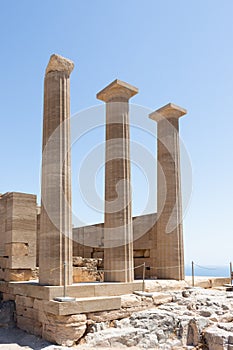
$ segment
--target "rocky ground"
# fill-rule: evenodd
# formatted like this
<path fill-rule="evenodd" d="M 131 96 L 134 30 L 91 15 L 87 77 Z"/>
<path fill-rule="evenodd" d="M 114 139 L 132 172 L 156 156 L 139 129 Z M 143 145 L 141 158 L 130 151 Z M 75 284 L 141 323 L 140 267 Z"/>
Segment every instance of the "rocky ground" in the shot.
<path fill-rule="evenodd" d="M 112 311 L 108 313 L 90 314 L 88 330 L 80 343 L 75 348 L 80 350 L 89 349 L 106 349 L 111 348 L 120 349 L 130 347 L 132 349 L 161 349 L 168 350 L 203 348 L 211 350 L 233 350 L 233 292 L 228 292 L 224 289 L 213 289 L 192 288 L 179 291 L 150 293 L 143 296 L 133 294 L 121 297 L 123 306 L 121 311 Z M 10 350 L 23 348 L 36 350 L 42 349 L 46 350 L 59 349 L 67 349 L 69 348 L 52 345 L 38 338 L 18 330 L 11 330 L 0 329 L 0 350 L 5 349 Z"/>
<path fill-rule="evenodd" d="M 119 320 L 96 323 L 90 326 L 89 332 L 82 341 L 84 349 L 92 347 L 117 347 L 121 348 L 135 346 L 140 349 L 175 349 L 185 347 L 189 349 L 196 347 L 205 347 L 211 350 L 233 350 L 233 292 L 226 292 L 224 289 L 220 290 L 196 288 L 169 293 L 152 293 L 148 296 L 143 298 L 149 302 L 152 301 L 154 306 L 149 309 L 132 313 L 130 317 Z M 125 296 L 125 304 L 137 305 L 141 302 L 139 296 L 132 295 L 130 296 Z"/>

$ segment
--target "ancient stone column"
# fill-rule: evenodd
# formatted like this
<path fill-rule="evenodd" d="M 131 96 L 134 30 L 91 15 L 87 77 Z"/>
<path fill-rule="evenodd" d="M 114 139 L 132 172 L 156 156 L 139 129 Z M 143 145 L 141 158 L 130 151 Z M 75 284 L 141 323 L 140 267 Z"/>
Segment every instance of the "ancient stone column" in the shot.
<path fill-rule="evenodd" d="M 132 282 L 134 278 L 133 261 L 133 238 L 132 215 L 131 182 L 129 139 L 129 107 L 128 103 L 129 99 L 137 93 L 138 89 L 128 84 L 118 80 L 115 80 L 109 85 L 97 94 L 97 98 L 106 102 L 106 147 L 105 170 L 105 210 L 104 233 L 104 259 L 105 281 L 124 282 Z"/>
<path fill-rule="evenodd" d="M 179 118 L 187 113 L 187 110 L 170 103 L 150 114 L 149 117 L 157 122 L 157 155 L 158 159 L 157 176 L 157 205 L 158 209 L 157 234 L 157 254 L 156 258 L 157 278 L 183 280 L 184 278 L 184 256 L 183 239 L 182 216 L 181 182 L 180 175 L 180 156 L 179 133 Z"/>
<path fill-rule="evenodd" d="M 70 143 L 70 75 L 75 65 L 69 60 L 57 55 L 52 55 L 48 64 L 45 75 L 44 84 L 44 102 L 43 135 L 42 174 L 41 197 L 41 215 L 39 245 L 39 280 L 41 284 L 50 285 L 63 285 L 65 279 L 67 284 L 72 284 L 72 232 L 71 209 L 71 166 Z"/>

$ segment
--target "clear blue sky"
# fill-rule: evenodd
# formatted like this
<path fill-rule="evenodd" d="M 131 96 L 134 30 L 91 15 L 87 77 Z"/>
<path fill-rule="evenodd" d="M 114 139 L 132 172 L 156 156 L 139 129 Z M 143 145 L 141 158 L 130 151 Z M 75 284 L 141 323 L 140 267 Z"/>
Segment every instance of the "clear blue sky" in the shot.
<path fill-rule="evenodd" d="M 181 136 L 191 159 L 193 174 L 193 195 L 184 222 L 186 264 L 193 260 L 201 264 L 226 264 L 233 259 L 232 246 L 233 222 L 232 218 L 233 202 L 233 139 L 232 135 L 233 125 L 232 107 L 233 95 L 233 2 L 229 0 L 216 1 L 212 0 L 148 0 L 142 1 L 132 0 L 120 1 L 106 0 L 93 1 L 63 0 L 36 1 L 22 0 L 1 0 L 0 21 L 1 52 L 0 59 L 1 75 L 0 94 L 1 98 L 0 139 L 0 192 L 19 191 L 39 194 L 42 128 L 43 78 L 46 65 L 52 53 L 58 53 L 73 60 L 76 64 L 71 79 L 71 114 L 102 103 L 95 98 L 96 93 L 114 79 L 118 78 L 138 87 L 140 92 L 132 99 L 133 103 L 147 107 L 153 111 L 171 101 L 188 109 L 188 115 L 181 119 Z M 140 198 L 136 195 L 134 205 L 134 212 L 139 214 Z"/>

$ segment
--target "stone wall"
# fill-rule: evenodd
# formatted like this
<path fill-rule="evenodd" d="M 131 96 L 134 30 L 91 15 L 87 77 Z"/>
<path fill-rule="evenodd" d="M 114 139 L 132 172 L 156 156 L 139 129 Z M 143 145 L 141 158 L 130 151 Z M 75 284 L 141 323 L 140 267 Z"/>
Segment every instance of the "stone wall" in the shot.
<path fill-rule="evenodd" d="M 156 223 L 155 223 L 157 214 L 156 213 L 152 214 L 149 214 L 138 217 L 133 217 L 134 251 L 134 266 L 136 267 L 143 264 L 145 262 L 147 267 L 152 267 L 146 270 L 146 278 L 154 278 L 156 277 L 153 271 L 153 268 L 151 254 L 151 248 L 156 249 L 156 237 L 154 237 L 156 230 Z M 103 229 L 104 223 L 99 223 L 101 224 L 92 225 L 73 229 L 73 256 L 81 256 L 85 258 L 93 258 L 97 259 L 99 258 L 104 259 L 104 252 L 103 247 L 104 233 Z M 142 278 L 143 268 L 141 267 L 139 268 L 135 268 L 135 278 Z M 153 230 L 154 225 L 155 229 Z"/>
<path fill-rule="evenodd" d="M 35 267 L 39 265 L 39 247 L 38 240 L 40 232 L 40 208 L 36 204 L 36 195 L 12 192 L 0 196 L 0 280 L 13 281 L 22 281 L 36 278 L 35 271 Z M 153 268 L 154 261 L 151 257 L 151 249 L 156 249 L 156 237 L 154 237 L 156 230 L 152 228 L 155 224 L 156 214 L 150 214 L 133 218 L 135 279 L 142 279 L 143 268 L 139 266 L 145 262 L 147 267 L 151 267 L 146 270 L 146 278 L 156 278 Z M 104 233 L 104 223 L 93 225 L 73 229 L 73 256 L 89 259 L 102 259 L 103 265 L 104 253 L 103 247 Z M 95 271 L 95 267 L 85 267 L 82 261 L 82 266 L 78 266 L 74 265 L 74 282 L 102 281 L 102 275 Z"/>
<path fill-rule="evenodd" d="M 86 329 L 86 314 L 56 315 L 47 310 L 47 306 L 48 302 L 41 299 L 23 295 L 12 294 L 11 299 L 15 301 L 15 311 L 12 301 L 5 301 L 4 303 L 0 303 L 0 325 L 7 327 L 14 325 L 13 319 L 15 318 L 17 327 L 29 333 L 43 338 L 54 343 L 69 346 L 73 345 L 84 333 Z M 5 309 L 7 312 L 7 319 L 6 316 L 6 312 L 2 313 Z M 3 293 L 4 300 L 6 298 L 5 293 Z M 9 286 L 5 285 L 6 289 Z M 1 320 L 1 315 L 3 316 Z M 14 311 L 15 317 L 13 314 Z M 1 285 L 0 289 L 2 289 Z"/>
<path fill-rule="evenodd" d="M 36 206 L 36 195 L 12 192 L 0 196 L 0 280 L 12 281 L 29 280 L 32 275 L 32 271 L 36 266 L 36 244 L 37 230 L 36 223 L 37 219 Z"/>

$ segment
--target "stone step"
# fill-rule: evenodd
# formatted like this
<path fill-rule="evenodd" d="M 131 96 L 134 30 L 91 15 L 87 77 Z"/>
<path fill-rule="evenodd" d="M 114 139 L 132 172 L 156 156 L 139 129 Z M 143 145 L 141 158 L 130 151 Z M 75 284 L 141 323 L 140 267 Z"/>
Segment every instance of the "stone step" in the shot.
<path fill-rule="evenodd" d="M 66 293 L 67 297 L 80 298 L 89 298 L 119 296 L 127 294 L 131 294 L 137 291 L 142 291 L 143 285 L 142 280 L 137 280 L 131 283 L 104 282 L 102 283 L 79 283 L 67 286 Z M 52 300 L 57 297 L 61 297 L 63 294 L 63 286 L 42 286 L 35 282 L 0 282 L 0 292 L 16 295 L 26 296 L 38 299 L 47 300 L 47 301 Z M 176 290 L 185 289 L 188 285 L 188 283 L 184 281 L 166 280 L 145 280 L 145 292 L 156 292 Z M 205 278 L 202 282 L 207 280 L 209 283 L 207 287 L 222 285 L 230 280 L 227 279 L 215 278 Z M 198 281 L 198 277 L 196 277 L 196 281 Z"/>
<path fill-rule="evenodd" d="M 44 302 L 44 306 L 46 311 L 53 314 L 58 315 L 69 315 L 83 313 L 88 313 L 102 311 L 106 311 L 120 309 L 121 305 L 121 297 L 115 297 L 99 297 L 83 298 L 79 298 L 74 301 L 68 302 L 50 301 Z"/>
<path fill-rule="evenodd" d="M 108 296 L 118 296 L 126 294 L 130 294 L 137 290 L 142 290 L 142 281 L 135 281 L 131 283 L 79 283 L 67 286 L 66 294 L 68 297 L 81 298 L 107 297 Z M 56 297 L 61 297 L 63 294 L 63 286 L 42 286 L 37 283 L 29 282 L 10 282 L 9 285 L 13 291 L 11 292 L 14 294 L 31 297 L 39 299 L 48 300 L 52 300 Z M 0 286 L 0 292 L 1 290 L 1 284 Z"/>

